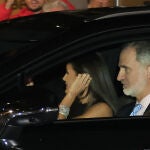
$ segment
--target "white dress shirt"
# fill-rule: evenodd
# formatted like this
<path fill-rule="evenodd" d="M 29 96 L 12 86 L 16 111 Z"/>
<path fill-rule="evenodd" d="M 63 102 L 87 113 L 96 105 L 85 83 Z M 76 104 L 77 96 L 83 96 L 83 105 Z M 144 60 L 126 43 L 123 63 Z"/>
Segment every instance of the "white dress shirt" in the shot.
<path fill-rule="evenodd" d="M 138 116 L 143 115 L 146 109 L 150 103 L 150 94 L 148 95 L 141 100 L 139 104 L 143 105 L 142 106 L 142 108 L 138 111 L 136 115 Z M 137 102 L 136 102 L 137 104 L 139 103 Z"/>

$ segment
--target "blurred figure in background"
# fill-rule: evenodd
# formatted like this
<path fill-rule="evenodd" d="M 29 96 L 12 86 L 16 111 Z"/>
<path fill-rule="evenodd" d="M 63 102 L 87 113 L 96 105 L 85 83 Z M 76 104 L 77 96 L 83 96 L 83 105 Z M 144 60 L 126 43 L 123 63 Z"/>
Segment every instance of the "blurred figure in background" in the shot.
<path fill-rule="evenodd" d="M 14 4 L 15 0 L 7 0 L 6 3 L 1 4 L 0 7 L 0 21 L 8 19 L 16 18 L 21 17 L 27 16 L 40 13 L 42 12 L 42 8 L 44 4 L 47 1 L 45 0 L 25 0 L 25 3 L 26 7 L 21 9 L 17 14 L 13 15 L 12 14 L 13 11 L 12 6 Z"/>
<path fill-rule="evenodd" d="M 110 7 L 110 0 L 88 0 L 88 8 L 93 8 L 106 7 Z"/>
<path fill-rule="evenodd" d="M 43 5 L 48 1 L 46 0 L 24 0 L 25 2 L 26 7 L 21 9 L 17 14 L 13 15 L 12 14 L 13 10 L 12 7 L 15 1 L 16 0 L 6 0 L 6 2 L 1 4 L 0 5 L 0 21 L 7 20 L 7 19 L 11 19 L 21 17 L 37 14 L 42 13 L 43 11 Z M 72 10 L 76 8 L 67 0 L 61 0 L 63 3 L 67 5 L 70 10 Z"/>
<path fill-rule="evenodd" d="M 49 12 L 56 11 L 69 10 L 69 9 L 68 5 L 63 2 L 64 1 L 58 0 L 47 0 L 47 1 L 43 6 L 43 12 Z"/>

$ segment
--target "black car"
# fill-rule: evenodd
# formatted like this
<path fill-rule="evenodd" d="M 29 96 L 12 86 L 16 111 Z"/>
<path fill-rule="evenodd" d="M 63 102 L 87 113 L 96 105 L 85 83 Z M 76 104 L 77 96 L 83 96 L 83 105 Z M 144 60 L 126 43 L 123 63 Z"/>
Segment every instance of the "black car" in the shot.
<path fill-rule="evenodd" d="M 81 119 L 57 120 L 58 110 L 58 105 L 64 95 L 64 85 L 62 78 L 65 72 L 65 63 L 74 58 L 79 58 L 96 53 L 102 53 L 109 67 L 112 78 L 114 82 L 121 106 L 127 104 L 131 100 L 124 99 L 121 84 L 115 80 L 118 72 L 118 59 L 121 48 L 126 42 L 140 40 L 150 40 L 150 7 L 117 7 L 115 8 L 103 8 L 68 11 L 46 13 L 20 18 L 0 22 L 0 59 L 1 57 L 0 67 L 0 149 L 21 150 L 69 149 L 100 149 L 104 150 L 109 149 L 130 150 L 146 150 L 150 149 L 149 129 L 150 125 L 150 117 L 119 117 L 97 118 Z M 31 78 L 34 82 L 34 86 L 26 86 Z"/>

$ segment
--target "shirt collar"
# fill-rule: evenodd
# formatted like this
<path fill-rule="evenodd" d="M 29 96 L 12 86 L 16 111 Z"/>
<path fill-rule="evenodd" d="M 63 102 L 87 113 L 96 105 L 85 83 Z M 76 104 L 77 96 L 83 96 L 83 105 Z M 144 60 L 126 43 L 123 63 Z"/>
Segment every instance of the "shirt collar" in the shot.
<path fill-rule="evenodd" d="M 143 115 L 145 111 L 150 103 L 150 94 L 148 95 L 141 100 L 140 102 L 136 102 L 136 104 L 141 104 L 142 106 L 141 110 L 136 114 L 139 115 Z"/>

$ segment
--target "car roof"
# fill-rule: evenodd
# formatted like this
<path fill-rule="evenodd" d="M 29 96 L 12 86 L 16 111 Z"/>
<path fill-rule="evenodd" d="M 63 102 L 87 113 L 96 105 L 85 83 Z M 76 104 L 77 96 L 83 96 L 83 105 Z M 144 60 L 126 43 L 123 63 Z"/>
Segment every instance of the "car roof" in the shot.
<path fill-rule="evenodd" d="M 149 23 L 149 19 L 144 18 L 149 17 L 150 13 L 150 7 L 115 7 L 113 8 L 104 8 L 86 9 L 70 11 L 65 11 L 51 12 L 34 15 L 3 21 L 0 22 L 0 48 L 1 46 L 0 53 L 0 57 L 3 57 L 7 51 L 12 51 L 13 47 L 17 50 L 18 49 L 25 45 L 29 46 L 28 45 L 42 41 L 46 39 L 49 39 L 57 37 L 67 32 L 73 32 L 78 29 L 78 31 L 75 37 L 84 35 L 93 32 L 90 30 L 95 30 L 103 32 L 106 30 L 110 30 L 120 28 L 126 26 L 132 26 L 130 25 L 136 26 L 136 24 L 144 24 Z M 86 26 L 90 31 L 82 32 Z M 100 27 L 98 28 L 93 25 L 98 25 L 98 23 Z M 80 31 L 80 35 L 79 34 Z"/>
<path fill-rule="evenodd" d="M 28 39 L 29 40 L 29 37 L 25 37 L 26 34 L 25 34 L 25 31 L 27 31 L 27 30 L 31 32 L 37 32 L 38 31 L 41 34 L 41 31 L 43 31 L 44 33 L 43 35 L 37 36 L 38 34 L 34 35 L 36 37 L 36 39 L 32 39 L 36 41 L 45 38 L 45 36 L 47 36 L 46 32 L 44 32 L 45 30 L 50 32 L 52 38 L 56 33 L 60 33 L 69 30 L 69 29 L 77 27 L 77 26 L 80 26 L 81 24 L 84 24 L 84 25 L 88 23 L 93 23 L 94 24 L 94 22 L 102 22 L 106 20 L 111 20 L 113 18 L 118 18 L 117 20 L 112 20 L 115 21 L 114 24 L 116 23 L 116 29 L 118 25 L 119 28 L 121 24 L 117 24 L 118 21 L 118 19 L 122 19 L 123 20 L 125 16 L 129 17 L 129 16 L 132 16 L 134 17 L 140 15 L 150 14 L 150 7 L 112 7 L 112 8 L 92 8 L 92 9 L 74 10 L 74 11 L 58 11 L 58 12 L 41 13 L 44 13 L 15 19 L 10 19 L 10 20 L 0 22 L 0 33 L 2 36 L 0 37 L 0 40 L 18 40 L 20 39 L 21 41 L 27 40 Z M 112 26 L 109 25 L 107 28 L 112 28 Z M 20 34 L 21 32 L 24 33 L 25 35 L 22 34 Z M 130 19 L 131 23 L 133 22 Z M 21 39 L 20 39 L 20 35 L 21 35 Z M 12 32 L 12 34 L 9 33 Z M 130 24 L 130 22 L 128 22 Z M 103 28 L 101 30 L 103 30 Z M 15 33 L 14 35 L 13 33 Z M 11 36 L 13 36 L 12 38 Z"/>
<path fill-rule="evenodd" d="M 150 14 L 150 7 L 115 7 L 113 8 L 104 8 L 86 9 L 70 11 L 65 11 L 51 12 L 45 13 L 14 19 L 12 19 L 0 22 L 0 40 L 3 41 L 7 40 L 18 41 L 37 41 L 42 39 L 49 35 L 51 32 L 51 37 L 52 37 L 57 34 L 79 26 L 82 24 L 92 23 L 97 22 L 102 22 L 106 20 L 110 20 L 113 18 L 118 18 L 117 20 L 113 20 L 115 25 L 116 22 L 116 28 L 121 26 L 121 24 L 117 24 L 119 18 L 123 20 L 125 16 L 133 16 Z M 113 27 L 109 25 L 107 28 L 111 28 Z M 40 35 L 34 33 L 38 31 Z M 49 31 L 47 35 L 46 31 Z M 25 33 L 28 31 L 28 34 Z M 28 38 L 31 37 L 30 39 Z"/>

